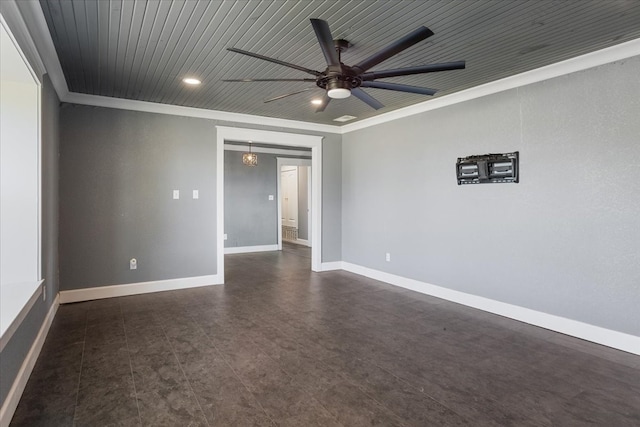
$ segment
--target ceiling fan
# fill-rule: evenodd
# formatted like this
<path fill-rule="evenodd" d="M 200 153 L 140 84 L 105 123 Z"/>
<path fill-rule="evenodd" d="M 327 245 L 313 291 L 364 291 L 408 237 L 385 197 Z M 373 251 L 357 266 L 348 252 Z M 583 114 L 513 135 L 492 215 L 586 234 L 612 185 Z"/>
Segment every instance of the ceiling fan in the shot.
<path fill-rule="evenodd" d="M 350 45 L 348 41 L 342 39 L 334 40 L 327 22 L 320 19 L 310 19 L 312 25 L 328 66 L 324 71 L 317 71 L 273 58 L 235 48 L 228 48 L 227 50 L 274 63 L 298 70 L 314 76 L 314 78 L 290 79 L 227 79 L 221 81 L 228 82 L 277 82 L 291 81 L 314 82 L 319 87 L 326 91 L 316 112 L 324 111 L 331 99 L 338 99 L 347 98 L 352 94 L 376 110 L 385 106 L 361 88 L 373 88 L 427 95 L 434 95 L 438 90 L 388 82 L 376 81 L 377 79 L 452 70 L 465 68 L 465 61 L 460 61 L 377 71 L 367 71 L 384 61 L 434 34 L 431 30 L 426 27 L 422 26 L 374 54 L 368 58 L 352 66 L 347 66 L 341 62 L 341 55 Z M 263 102 L 270 102 L 310 90 L 309 88 L 271 98 Z"/>

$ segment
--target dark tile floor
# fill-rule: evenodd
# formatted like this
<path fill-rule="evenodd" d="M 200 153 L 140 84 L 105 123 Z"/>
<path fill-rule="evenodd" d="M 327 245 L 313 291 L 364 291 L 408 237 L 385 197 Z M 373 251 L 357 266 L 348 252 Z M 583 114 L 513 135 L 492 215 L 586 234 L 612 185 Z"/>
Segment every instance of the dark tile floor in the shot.
<path fill-rule="evenodd" d="M 309 248 L 286 244 L 284 251 L 227 256 L 226 285 L 117 298 L 61 306 L 13 420 L 14 426 L 104 426 L 108 425 L 191 426 L 366 426 L 439 426 L 460 425 L 483 426 L 583 426 L 640 426 L 640 357 L 634 356 L 344 272 L 310 273 Z"/>

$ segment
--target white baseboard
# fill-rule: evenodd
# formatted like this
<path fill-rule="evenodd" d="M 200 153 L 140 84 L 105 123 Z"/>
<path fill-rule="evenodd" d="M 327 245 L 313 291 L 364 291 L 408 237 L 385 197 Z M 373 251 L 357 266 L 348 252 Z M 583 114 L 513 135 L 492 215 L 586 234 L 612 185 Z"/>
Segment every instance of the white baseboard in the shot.
<path fill-rule="evenodd" d="M 0 322 L 2 325 L 0 332 L 0 353 L 22 323 L 22 322 L 31 310 L 33 306 L 42 294 L 44 280 L 40 280 L 42 281 L 14 283 L 7 285 L 3 283 L 2 298 L 0 302 Z"/>
<path fill-rule="evenodd" d="M 332 271 L 344 269 L 343 266 L 343 262 L 341 261 L 336 261 L 334 262 L 325 262 L 321 264 L 321 271 Z"/>
<path fill-rule="evenodd" d="M 249 253 L 256 252 L 275 251 L 279 250 L 278 244 L 273 245 L 248 246 L 242 247 L 232 247 L 224 248 L 224 254 L 230 254 Z"/>
<path fill-rule="evenodd" d="M 224 280 L 218 275 L 203 276 L 153 281 L 127 284 L 103 286 L 72 290 L 60 291 L 60 303 L 64 304 L 69 303 L 124 296 L 164 291 L 175 290 L 212 285 L 224 284 Z"/>
<path fill-rule="evenodd" d="M 309 241 L 304 239 L 297 239 L 295 240 L 284 240 L 285 242 L 299 245 L 304 246 L 311 247 L 311 245 Z"/>
<path fill-rule="evenodd" d="M 45 340 L 57 311 L 59 304 L 59 297 L 56 297 L 52 304 L 30 349 L 22 364 L 18 373 L 0 410 L 0 427 L 8 427 L 14 414 L 39 355 L 42 349 Z"/>
<path fill-rule="evenodd" d="M 553 315 L 522 307 L 426 283 L 346 262 L 341 262 L 344 270 L 397 286 L 451 301 L 554 331 L 617 349 L 631 353 L 640 355 L 640 337 Z"/>

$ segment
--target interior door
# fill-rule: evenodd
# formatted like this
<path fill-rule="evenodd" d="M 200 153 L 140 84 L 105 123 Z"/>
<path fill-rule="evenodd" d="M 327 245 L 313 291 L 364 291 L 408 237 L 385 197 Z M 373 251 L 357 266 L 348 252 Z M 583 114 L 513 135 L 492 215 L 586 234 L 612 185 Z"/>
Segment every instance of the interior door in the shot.
<path fill-rule="evenodd" d="M 291 227 L 298 228 L 298 178 L 297 167 L 288 167 L 284 166 L 281 173 L 282 201 L 282 225 Z"/>

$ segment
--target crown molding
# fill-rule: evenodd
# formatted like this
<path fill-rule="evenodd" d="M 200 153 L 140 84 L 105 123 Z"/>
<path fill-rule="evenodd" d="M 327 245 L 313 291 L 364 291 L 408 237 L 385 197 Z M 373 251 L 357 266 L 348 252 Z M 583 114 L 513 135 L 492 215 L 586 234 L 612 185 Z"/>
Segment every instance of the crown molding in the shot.
<path fill-rule="evenodd" d="M 32 40 L 31 44 L 40 64 L 44 64 L 41 73 L 48 72 L 51 80 L 61 102 L 129 110 L 192 117 L 231 122 L 328 133 L 340 133 L 340 126 L 326 125 L 299 121 L 204 109 L 141 101 L 84 94 L 69 91 L 63 71 L 41 7 L 38 1 L 30 0 L 21 0 L 19 8 L 15 0 L 3 0 L 2 4 L 3 15 L 5 9 L 10 10 L 12 16 L 17 16 L 22 24 L 23 32 L 30 36 L 28 40 Z"/>
<path fill-rule="evenodd" d="M 413 105 L 346 125 L 341 126 L 341 133 L 344 134 L 398 119 L 460 103 L 484 96 L 523 86 L 580 71 L 632 57 L 640 54 L 640 38 L 630 41 L 529 71 L 478 86 L 438 98 Z"/>
<path fill-rule="evenodd" d="M 344 134 L 394 120 L 437 109 L 485 96 L 613 62 L 640 55 L 640 38 L 543 67 L 448 95 L 341 126 L 320 124 L 291 120 L 171 105 L 69 92 L 60 63 L 39 2 L 35 0 L 22 0 L 19 9 L 29 34 L 61 101 L 79 104 L 202 118 L 248 124 L 270 126 L 327 133 Z M 2 10 L 19 10 L 15 0 L 2 0 Z"/>
<path fill-rule="evenodd" d="M 336 126 L 319 124 L 283 119 L 220 111 L 141 101 L 69 92 L 61 101 L 70 103 L 120 109 L 200 118 L 244 124 L 249 124 L 328 133 L 340 133 L 340 128 Z"/>
<path fill-rule="evenodd" d="M 5 27 L 13 43 L 16 47 L 30 69 L 31 73 L 38 82 L 42 83 L 42 77 L 46 72 L 46 68 L 41 58 L 32 36 L 29 31 L 29 27 L 25 21 L 15 1 L 12 0 L 8 1 L 0 2 L 0 18 L 3 27 Z"/>
<path fill-rule="evenodd" d="M 5 8 L 12 11 L 14 10 L 19 16 L 24 32 L 29 36 L 20 39 L 24 44 L 23 48 L 27 50 L 31 59 L 37 63 L 32 65 L 41 76 L 47 72 L 55 90 L 61 100 L 66 97 L 69 92 L 67 84 L 52 40 L 40 5 L 38 1 L 30 0 L 24 0 L 17 2 L 13 0 L 2 1 L 4 14 Z"/>

